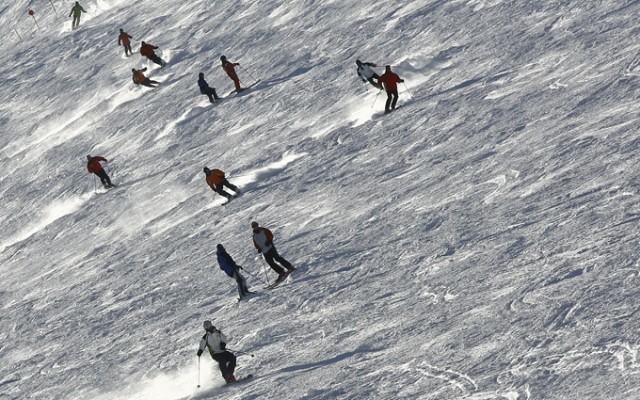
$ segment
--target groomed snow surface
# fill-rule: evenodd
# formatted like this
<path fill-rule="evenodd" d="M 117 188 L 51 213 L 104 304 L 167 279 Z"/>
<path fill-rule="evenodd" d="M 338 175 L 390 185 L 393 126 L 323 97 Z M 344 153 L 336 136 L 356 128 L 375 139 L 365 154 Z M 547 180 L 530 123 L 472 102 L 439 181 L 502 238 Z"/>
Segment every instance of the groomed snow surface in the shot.
<path fill-rule="evenodd" d="M 0 4 L 0 98 L 0 224 L 0 399 L 172 400 L 177 399 L 640 399 L 638 226 L 640 219 L 638 156 L 640 53 L 637 24 L 638 0 L 560 1 L 461 0 L 335 1 L 85 0 L 81 28 L 71 31 L 71 1 L 17 0 Z M 197 350 L 204 319 L 210 319 L 231 338 L 229 348 L 256 355 L 239 355 L 237 375 L 255 374 L 254 379 L 226 387 L 209 355 L 201 357 L 199 389 Z M 273 230 L 279 251 L 299 269 L 276 290 L 265 291 L 261 280 L 276 278 L 253 248 L 249 223 L 254 219 Z M 400 110 L 383 117 L 384 95 L 356 79 L 355 59 L 390 65 L 407 83 L 400 86 Z M 239 75 L 245 85 L 262 79 L 253 89 L 211 105 L 195 85 L 199 71 L 225 97 L 234 88 L 218 62 L 221 54 L 240 64 Z M 255 295 L 238 303 L 235 283 L 217 268 L 215 244 L 222 243 L 244 269 Z M 205 185 L 202 167 L 223 168 L 244 193 L 228 205 Z M 95 179 L 85 170 L 86 154 L 108 157 L 115 190 L 94 189 Z M 157 45 L 168 66 L 161 69 L 138 55 L 140 40 Z M 131 81 L 131 68 L 146 67 L 158 89 L 135 87 Z M 120 27 L 133 36 L 134 56 L 126 58 L 116 41 Z M 40 29 L 26 12 L 33 8 Z"/>

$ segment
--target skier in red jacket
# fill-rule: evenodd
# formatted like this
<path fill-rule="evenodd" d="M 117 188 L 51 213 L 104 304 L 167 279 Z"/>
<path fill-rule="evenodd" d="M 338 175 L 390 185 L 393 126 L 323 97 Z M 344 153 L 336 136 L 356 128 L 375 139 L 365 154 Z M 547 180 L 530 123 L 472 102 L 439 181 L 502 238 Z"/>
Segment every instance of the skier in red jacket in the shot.
<path fill-rule="evenodd" d="M 234 83 L 236 91 L 238 93 L 244 90 L 240 85 L 240 80 L 237 75 L 235 71 L 235 66 L 239 66 L 241 63 L 233 63 L 227 60 L 227 59 L 224 55 L 220 58 L 222 65 L 222 67 L 227 74 Z"/>
<path fill-rule="evenodd" d="M 379 83 L 383 85 L 386 91 L 388 97 L 386 102 L 385 109 L 385 115 L 395 109 L 398 97 L 397 83 L 405 82 L 399 76 L 391 71 L 391 66 L 387 65 L 385 68 L 385 72 L 379 79 Z"/>
<path fill-rule="evenodd" d="M 125 52 L 125 56 L 133 55 L 132 54 L 132 50 L 130 42 L 131 39 L 133 39 L 132 36 L 131 36 L 122 29 L 120 29 L 120 33 L 118 37 L 118 45 L 122 45 L 124 48 Z"/>
<path fill-rule="evenodd" d="M 88 172 L 97 175 L 101 180 L 101 182 L 105 188 L 110 188 L 115 187 L 111 182 L 108 175 L 101 165 L 100 161 L 108 162 L 108 160 L 103 157 L 99 156 L 93 157 L 91 155 L 87 155 L 87 168 Z"/>
<path fill-rule="evenodd" d="M 166 64 L 160 57 L 155 54 L 154 50 L 158 49 L 158 47 L 150 44 L 148 44 L 143 41 L 141 43 L 140 53 L 141 55 L 146 57 L 150 60 L 159 65 L 163 68 Z"/>

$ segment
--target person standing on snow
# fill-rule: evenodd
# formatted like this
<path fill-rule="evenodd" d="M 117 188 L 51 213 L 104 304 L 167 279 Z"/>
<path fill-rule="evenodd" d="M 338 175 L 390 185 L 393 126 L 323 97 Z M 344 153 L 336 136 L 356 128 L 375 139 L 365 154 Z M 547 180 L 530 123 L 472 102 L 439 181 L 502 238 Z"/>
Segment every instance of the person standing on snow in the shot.
<path fill-rule="evenodd" d="M 243 90 L 240 85 L 240 80 L 237 75 L 235 71 L 235 66 L 239 66 L 241 63 L 233 63 L 227 60 L 227 59 L 224 55 L 220 57 L 222 67 L 229 77 L 234 83 L 237 94 Z"/>
<path fill-rule="evenodd" d="M 206 95 L 207 95 L 211 103 L 214 103 L 214 100 L 220 100 L 220 99 L 217 95 L 215 88 L 211 88 L 208 84 L 204 78 L 204 73 L 200 72 L 199 75 L 198 85 L 200 89 L 201 94 Z"/>
<path fill-rule="evenodd" d="M 399 76 L 391 71 L 391 66 L 387 65 L 385 68 L 385 72 L 379 79 L 379 83 L 385 86 L 384 87 L 388 96 L 385 107 L 385 115 L 395 109 L 398 97 L 397 83 L 405 82 Z"/>
<path fill-rule="evenodd" d="M 142 68 L 144 69 L 137 70 L 134 68 L 132 68 L 132 79 L 134 83 L 134 84 L 139 85 L 147 86 L 148 87 L 155 88 L 154 84 L 159 84 L 159 82 L 150 79 L 143 74 L 143 72 L 147 71 L 147 68 Z"/>
<path fill-rule="evenodd" d="M 79 3 L 80 2 L 76 2 L 74 6 L 73 6 L 69 15 L 70 18 L 73 14 L 72 29 L 76 29 L 79 26 L 80 22 L 81 14 L 86 12 L 83 8 Z"/>
<path fill-rule="evenodd" d="M 88 172 L 96 175 L 100 178 L 101 182 L 105 188 L 111 188 L 115 187 L 111 182 L 108 175 L 101 165 L 100 161 L 108 162 L 108 160 L 100 156 L 92 157 L 91 155 L 87 155 L 87 168 Z"/>
<path fill-rule="evenodd" d="M 158 46 L 153 46 L 155 45 L 148 44 L 143 41 L 142 40 L 140 50 L 139 50 L 141 55 L 146 57 L 153 62 L 163 67 L 167 64 L 160 58 L 160 57 L 155 54 L 154 50 L 158 49 Z"/>
<path fill-rule="evenodd" d="M 219 266 L 228 276 L 234 278 L 237 284 L 240 300 L 242 300 L 246 295 L 250 293 L 246 284 L 246 280 L 240 273 L 241 266 L 237 265 L 231 256 L 226 251 L 222 244 L 218 244 L 216 253 Z"/>
<path fill-rule="evenodd" d="M 382 90 L 383 89 L 380 83 L 373 80 L 379 80 L 380 76 L 371 68 L 378 66 L 376 64 L 367 62 L 363 62 L 359 60 L 356 60 L 357 68 L 357 73 L 364 83 L 368 82 L 378 89 Z"/>
<path fill-rule="evenodd" d="M 221 374 L 227 383 L 231 383 L 236 381 L 234 374 L 236 363 L 236 356 L 227 350 L 226 349 L 227 338 L 221 331 L 215 328 L 210 320 L 205 320 L 203 323 L 203 327 L 206 332 L 200 341 L 199 349 L 196 356 L 200 357 L 206 348 L 208 350 L 212 358 L 218 363 Z"/>
<path fill-rule="evenodd" d="M 118 37 L 118 46 L 122 45 L 124 48 L 125 52 L 125 56 L 133 55 L 132 54 L 132 50 L 130 42 L 130 40 L 134 38 L 127 33 L 122 30 L 124 29 L 120 29 L 120 33 Z"/>
<path fill-rule="evenodd" d="M 253 233 L 253 242 L 257 252 L 262 254 L 267 263 L 274 271 L 278 273 L 278 278 L 276 279 L 276 283 L 283 281 L 291 273 L 296 270 L 291 264 L 291 263 L 279 255 L 273 243 L 274 236 L 268 228 L 262 227 L 255 221 L 251 222 L 251 226 Z M 282 267 L 284 267 L 288 270 L 285 272 Z M 280 264 L 279 266 L 276 261 Z"/>
<path fill-rule="evenodd" d="M 206 176 L 206 181 L 213 191 L 226 198 L 230 201 L 234 197 L 238 196 L 240 192 L 239 188 L 231 183 L 226 179 L 225 174 L 222 170 L 216 169 L 210 170 L 207 166 L 202 169 Z M 224 185 L 236 193 L 234 196 L 230 194 L 224 190 Z"/>

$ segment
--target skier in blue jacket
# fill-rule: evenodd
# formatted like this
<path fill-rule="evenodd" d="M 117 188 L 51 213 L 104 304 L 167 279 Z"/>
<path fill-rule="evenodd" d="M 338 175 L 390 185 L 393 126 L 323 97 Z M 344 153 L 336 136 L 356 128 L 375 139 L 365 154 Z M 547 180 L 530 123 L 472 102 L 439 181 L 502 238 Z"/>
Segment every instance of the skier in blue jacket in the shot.
<path fill-rule="evenodd" d="M 237 265 L 233 259 L 226 251 L 222 244 L 217 244 L 217 260 L 220 267 L 228 276 L 234 278 L 237 284 L 240 300 L 244 298 L 246 295 L 251 293 L 248 289 L 246 282 L 246 280 L 240 273 L 241 266 Z"/>

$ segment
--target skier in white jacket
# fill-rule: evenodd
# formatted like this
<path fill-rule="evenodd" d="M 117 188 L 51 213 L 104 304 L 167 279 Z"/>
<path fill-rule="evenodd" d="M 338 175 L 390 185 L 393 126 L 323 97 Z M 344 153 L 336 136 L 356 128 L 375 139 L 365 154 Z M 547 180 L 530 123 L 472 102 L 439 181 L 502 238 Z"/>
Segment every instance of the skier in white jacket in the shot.
<path fill-rule="evenodd" d="M 218 363 L 221 374 L 227 383 L 231 383 L 236 381 L 234 374 L 236 363 L 236 356 L 230 352 L 226 350 L 226 346 L 227 338 L 221 331 L 215 328 L 210 320 L 205 320 L 203 323 L 203 327 L 206 332 L 200 341 L 200 346 L 196 356 L 200 357 L 206 348 L 209 352 L 212 358 Z"/>
<path fill-rule="evenodd" d="M 379 80 L 380 76 L 371 68 L 378 66 L 374 63 L 364 62 L 358 59 L 356 63 L 358 67 L 357 70 L 358 75 L 362 80 L 365 84 L 367 81 L 379 90 L 383 89 L 380 83 L 374 80 Z"/>

